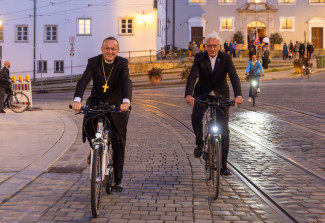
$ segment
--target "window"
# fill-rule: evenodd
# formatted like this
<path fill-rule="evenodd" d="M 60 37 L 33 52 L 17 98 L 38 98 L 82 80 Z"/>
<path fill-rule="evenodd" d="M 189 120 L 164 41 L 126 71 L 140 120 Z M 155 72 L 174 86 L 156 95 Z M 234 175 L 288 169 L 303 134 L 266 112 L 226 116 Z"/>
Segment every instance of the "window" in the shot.
<path fill-rule="evenodd" d="M 3 41 L 3 27 L 0 23 L 0 41 Z"/>
<path fill-rule="evenodd" d="M 317 3 L 315 4 L 320 3 L 325 3 L 325 0 L 311 0 L 308 2 L 313 3 Z"/>
<path fill-rule="evenodd" d="M 20 25 L 16 26 L 16 41 L 20 42 L 24 42 L 28 41 L 28 26 L 26 25 Z"/>
<path fill-rule="evenodd" d="M 133 35 L 133 19 L 129 18 L 121 18 L 120 20 L 120 24 L 119 35 Z"/>
<path fill-rule="evenodd" d="M 221 17 L 220 20 L 220 31 L 234 31 L 234 25 L 233 27 L 234 18 L 225 17 Z"/>
<path fill-rule="evenodd" d="M 78 33 L 76 34 L 81 35 L 91 35 L 91 19 L 89 18 L 79 18 L 78 21 Z"/>
<path fill-rule="evenodd" d="M 206 0 L 189 0 L 189 4 L 194 4 L 192 5 L 199 4 L 201 5 L 206 3 Z"/>
<path fill-rule="evenodd" d="M 47 42 L 51 42 L 55 41 L 56 43 L 57 39 L 57 26 L 55 25 L 46 25 L 45 28 L 45 35 L 44 40 Z"/>
<path fill-rule="evenodd" d="M 279 4 L 294 4 L 295 2 L 295 0 L 279 0 Z"/>
<path fill-rule="evenodd" d="M 235 4 L 236 2 L 236 0 L 219 0 L 219 3 L 222 4 Z"/>
<path fill-rule="evenodd" d="M 280 31 L 294 31 L 294 18 L 281 18 L 280 16 Z"/>
<path fill-rule="evenodd" d="M 64 73 L 64 61 L 54 61 L 54 73 Z"/>
<path fill-rule="evenodd" d="M 249 0 L 249 3 L 264 3 L 266 1 L 262 0 Z"/>
<path fill-rule="evenodd" d="M 47 73 L 47 61 L 43 60 L 38 60 L 37 72 L 40 73 Z"/>

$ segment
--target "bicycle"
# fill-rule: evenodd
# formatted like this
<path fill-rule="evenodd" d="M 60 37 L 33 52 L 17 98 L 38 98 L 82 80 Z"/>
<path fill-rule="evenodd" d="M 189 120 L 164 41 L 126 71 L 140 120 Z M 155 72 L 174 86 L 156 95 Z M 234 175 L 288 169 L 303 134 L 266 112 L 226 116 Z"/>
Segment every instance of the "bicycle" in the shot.
<path fill-rule="evenodd" d="M 310 78 L 310 75 L 312 67 L 307 67 L 304 65 L 302 65 L 301 70 L 301 77 L 303 80 L 305 76 L 306 77 Z"/>
<path fill-rule="evenodd" d="M 105 114 L 115 112 L 120 112 L 120 108 L 113 105 L 109 105 L 105 102 L 97 106 L 82 106 L 81 111 L 75 114 L 95 114 L 95 115 L 87 119 L 86 122 L 95 118 L 98 120 L 97 125 L 97 130 L 95 134 L 95 138 L 92 141 L 92 146 L 90 150 L 90 170 L 91 192 L 91 206 L 92 214 L 94 218 L 98 217 L 100 208 L 102 193 L 102 187 L 105 187 L 107 194 L 111 194 L 112 190 L 112 186 L 114 178 L 113 159 L 113 151 L 111 143 L 110 132 L 110 122 Z M 86 129 L 84 129 L 89 139 L 90 138 L 86 131 Z M 72 104 L 68 107 L 72 108 Z"/>
<path fill-rule="evenodd" d="M 21 92 L 14 91 L 12 88 L 12 84 L 10 81 L 10 87 L 9 89 L 7 98 L 5 100 L 5 107 L 6 107 L 10 108 L 13 112 L 20 113 L 24 112 L 25 111 L 29 108 L 30 104 L 29 100 L 26 94 L 25 94 Z"/>
<path fill-rule="evenodd" d="M 218 128 L 217 115 L 218 111 L 222 112 L 221 108 L 225 106 L 228 107 L 235 105 L 233 100 L 225 100 L 220 97 L 222 96 L 210 96 L 204 100 L 195 100 L 195 103 L 201 106 L 207 106 L 206 119 L 204 122 L 204 129 L 203 138 L 204 142 L 203 151 L 203 158 L 205 161 L 205 169 L 206 177 L 207 181 L 211 181 L 212 189 L 212 198 L 217 199 L 219 195 L 220 191 L 220 176 L 222 157 L 222 138 L 220 129 Z"/>
<path fill-rule="evenodd" d="M 251 78 L 251 83 L 250 83 L 252 87 L 252 101 L 253 107 L 255 106 L 255 102 L 257 95 L 257 88 L 258 80 L 257 82 L 256 77 L 252 77 L 254 78 Z"/>

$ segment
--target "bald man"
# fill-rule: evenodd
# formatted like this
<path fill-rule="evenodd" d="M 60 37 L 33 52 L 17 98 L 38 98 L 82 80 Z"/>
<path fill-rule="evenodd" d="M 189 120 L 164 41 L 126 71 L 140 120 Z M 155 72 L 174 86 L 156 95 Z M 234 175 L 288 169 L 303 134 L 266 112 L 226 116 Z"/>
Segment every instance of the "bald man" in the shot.
<path fill-rule="evenodd" d="M 10 88 L 10 83 L 11 79 L 9 75 L 10 62 L 8 61 L 4 61 L 4 67 L 1 69 L 0 74 L 0 113 L 6 113 L 4 110 L 4 102 L 5 96 L 8 91 Z"/>

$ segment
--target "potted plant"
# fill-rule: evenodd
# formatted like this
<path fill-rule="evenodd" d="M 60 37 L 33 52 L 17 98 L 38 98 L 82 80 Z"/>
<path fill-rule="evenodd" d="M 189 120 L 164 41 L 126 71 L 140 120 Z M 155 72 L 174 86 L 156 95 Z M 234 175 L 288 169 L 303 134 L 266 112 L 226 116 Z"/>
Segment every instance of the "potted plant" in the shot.
<path fill-rule="evenodd" d="M 237 50 L 241 50 L 243 49 L 244 37 L 242 32 L 240 31 L 236 31 L 238 32 L 235 32 L 233 37 L 233 41 L 236 41 L 237 45 Z"/>
<path fill-rule="evenodd" d="M 153 67 L 152 69 L 147 72 L 148 76 L 152 83 L 159 83 L 162 79 L 162 69 L 157 67 Z"/>
<path fill-rule="evenodd" d="M 297 59 L 293 61 L 293 65 L 296 70 L 296 73 L 301 73 L 301 68 L 303 64 L 302 61 L 303 60 Z"/>
<path fill-rule="evenodd" d="M 183 79 L 187 79 L 190 73 L 192 66 L 191 65 L 189 66 L 185 65 L 184 69 L 181 73 L 181 78 Z"/>
<path fill-rule="evenodd" d="M 283 39 L 281 35 L 282 34 L 276 33 L 274 33 L 270 35 L 270 43 L 273 44 L 273 49 L 275 50 L 279 50 L 279 43 L 280 45 L 283 41 Z"/>

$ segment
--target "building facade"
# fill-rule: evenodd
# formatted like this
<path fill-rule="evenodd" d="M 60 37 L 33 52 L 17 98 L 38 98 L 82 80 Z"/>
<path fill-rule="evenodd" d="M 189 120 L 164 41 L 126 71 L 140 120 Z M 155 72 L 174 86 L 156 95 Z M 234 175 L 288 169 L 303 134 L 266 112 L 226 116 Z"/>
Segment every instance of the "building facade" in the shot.
<path fill-rule="evenodd" d="M 167 0 L 167 45 L 186 49 L 189 41 L 201 41 L 209 33 L 213 31 L 217 32 L 223 41 L 232 39 L 235 32 L 240 30 L 245 38 L 244 48 L 247 48 L 247 42 L 258 37 L 261 39 L 273 33 L 277 32 L 281 34 L 285 42 L 294 41 L 312 41 L 316 49 L 325 49 L 325 43 L 324 33 L 325 25 L 325 0 Z"/>
<path fill-rule="evenodd" d="M 0 15 L 0 60 L 11 60 L 11 74 L 24 75 L 29 74 L 31 78 L 50 77 L 79 74 L 84 71 L 88 58 L 101 54 L 100 49 L 103 39 L 111 35 L 118 39 L 120 47 L 120 55 L 127 58 L 146 56 L 165 46 L 166 42 L 166 0 L 58 0 L 45 1 L 33 0 L 1 0 Z"/>

